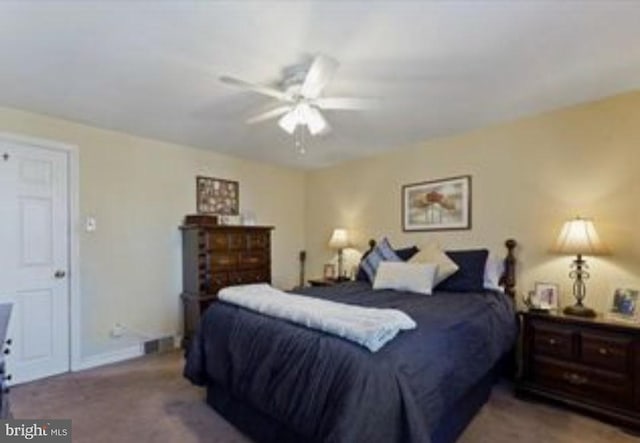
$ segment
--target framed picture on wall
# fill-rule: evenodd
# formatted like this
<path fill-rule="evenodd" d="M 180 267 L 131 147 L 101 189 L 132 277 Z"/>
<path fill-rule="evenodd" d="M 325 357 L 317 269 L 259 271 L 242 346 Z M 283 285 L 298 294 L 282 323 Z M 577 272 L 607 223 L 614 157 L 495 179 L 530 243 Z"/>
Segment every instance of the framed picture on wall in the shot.
<path fill-rule="evenodd" d="M 201 176 L 196 176 L 197 200 L 197 212 L 200 214 L 213 214 L 229 216 L 235 216 L 239 215 L 239 182 L 234 181 Z"/>
<path fill-rule="evenodd" d="M 402 189 L 402 217 L 403 231 L 429 231 L 452 230 L 466 230 L 471 229 L 471 175 L 462 176 L 404 185 Z"/>

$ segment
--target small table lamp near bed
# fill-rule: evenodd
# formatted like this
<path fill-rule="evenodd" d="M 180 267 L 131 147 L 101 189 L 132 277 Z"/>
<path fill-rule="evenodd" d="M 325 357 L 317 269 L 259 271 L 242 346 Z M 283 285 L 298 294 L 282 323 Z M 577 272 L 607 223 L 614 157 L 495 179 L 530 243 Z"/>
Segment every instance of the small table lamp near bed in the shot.
<path fill-rule="evenodd" d="M 340 228 L 336 228 L 333 232 L 329 242 L 329 247 L 338 251 L 338 274 L 337 279 L 338 281 L 347 280 L 347 277 L 344 276 L 343 265 L 343 259 L 344 261 L 343 252 L 344 248 L 349 247 L 349 242 L 347 230 Z"/>
<path fill-rule="evenodd" d="M 565 223 L 559 236 L 555 246 L 554 251 L 558 253 L 576 255 L 576 258 L 571 266 L 572 270 L 568 276 L 574 280 L 573 289 L 573 294 L 576 299 L 576 303 L 572 306 L 566 307 L 563 312 L 568 315 L 587 317 L 595 317 L 596 314 L 594 310 L 583 305 L 583 300 L 586 296 L 586 287 L 585 282 L 590 276 L 586 262 L 583 258 L 583 255 L 606 255 L 608 252 L 599 237 L 591 220 L 579 217 L 570 220 Z"/>

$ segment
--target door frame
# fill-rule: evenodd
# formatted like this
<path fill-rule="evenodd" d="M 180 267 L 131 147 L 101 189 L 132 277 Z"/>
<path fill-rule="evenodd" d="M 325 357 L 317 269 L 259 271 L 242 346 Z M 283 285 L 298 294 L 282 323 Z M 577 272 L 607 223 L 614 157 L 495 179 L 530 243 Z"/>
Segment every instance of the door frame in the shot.
<path fill-rule="evenodd" d="M 76 371 L 81 369 L 82 346 L 81 341 L 81 300 L 80 277 L 80 255 L 79 234 L 81 228 L 79 206 L 79 150 L 77 145 L 41 138 L 0 131 L 0 141 L 31 145 L 38 148 L 60 151 L 67 155 L 68 197 L 69 224 L 68 228 L 69 240 L 68 260 L 69 292 L 68 296 L 69 306 L 69 371 Z"/>

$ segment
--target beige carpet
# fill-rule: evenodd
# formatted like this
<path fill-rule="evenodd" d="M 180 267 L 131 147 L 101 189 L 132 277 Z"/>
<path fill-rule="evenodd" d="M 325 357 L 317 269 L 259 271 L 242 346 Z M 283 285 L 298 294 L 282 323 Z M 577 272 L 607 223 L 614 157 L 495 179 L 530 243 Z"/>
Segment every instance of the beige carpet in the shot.
<path fill-rule="evenodd" d="M 193 386 L 181 377 L 182 359 L 179 352 L 146 357 L 120 364 L 51 378 L 16 387 L 11 391 L 11 407 L 15 418 L 71 418 L 73 422 L 73 442 L 179 442 L 208 442 L 225 443 L 249 441 L 204 403 L 202 389 Z M 536 442 L 553 443 L 638 443 L 640 440 L 606 424 L 545 404 L 520 401 L 511 396 L 508 385 L 495 387 L 490 401 L 476 417 L 460 440 L 461 443 L 532 443 Z"/>

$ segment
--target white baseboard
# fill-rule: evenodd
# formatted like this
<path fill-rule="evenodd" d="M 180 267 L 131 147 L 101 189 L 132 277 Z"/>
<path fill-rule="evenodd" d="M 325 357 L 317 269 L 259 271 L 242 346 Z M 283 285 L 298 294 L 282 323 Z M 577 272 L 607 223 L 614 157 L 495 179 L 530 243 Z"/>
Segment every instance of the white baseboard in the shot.
<path fill-rule="evenodd" d="M 142 344 L 137 344 L 120 349 L 106 352 L 82 358 L 78 364 L 74 367 L 72 367 L 72 371 L 76 371 L 83 370 L 136 358 L 144 355 L 144 348 Z"/>

